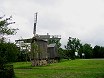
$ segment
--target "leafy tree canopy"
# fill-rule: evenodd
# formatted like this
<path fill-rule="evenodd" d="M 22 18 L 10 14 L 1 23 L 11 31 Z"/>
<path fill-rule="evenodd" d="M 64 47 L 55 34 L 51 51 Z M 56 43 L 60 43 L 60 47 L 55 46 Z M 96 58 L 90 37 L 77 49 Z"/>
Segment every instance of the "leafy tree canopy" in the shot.
<path fill-rule="evenodd" d="M 70 55 L 70 58 L 73 59 L 75 58 L 75 52 L 79 52 L 78 51 L 81 45 L 80 40 L 76 38 L 69 37 L 66 47 L 65 45 L 66 50 L 68 50 Z"/>
<path fill-rule="evenodd" d="M 18 30 L 13 28 L 7 27 L 11 24 L 14 24 L 16 22 L 11 22 L 12 18 L 12 16 L 8 17 L 10 18 L 5 18 L 4 20 L 4 16 L 2 17 L 0 17 L 0 36 L 3 35 L 12 35 L 16 33 L 15 31 Z"/>
<path fill-rule="evenodd" d="M 83 51 L 85 54 L 85 58 L 91 58 L 92 56 L 92 49 L 91 45 L 86 43 L 86 44 L 83 45 Z"/>
<path fill-rule="evenodd" d="M 59 39 L 55 39 L 53 36 L 53 38 L 48 40 L 49 45 L 50 44 L 53 43 L 56 43 L 57 47 L 60 48 L 61 44 Z"/>
<path fill-rule="evenodd" d="M 0 69 L 2 69 L 5 64 L 5 63 L 14 61 L 15 59 L 16 61 L 17 50 L 16 45 L 15 45 L 11 43 L 2 43 L 5 41 L 3 39 L 5 38 L 2 36 L 7 35 L 11 35 L 15 34 L 15 33 L 17 29 L 15 29 L 8 27 L 9 25 L 14 23 L 16 22 L 11 22 L 12 18 L 12 16 L 11 16 L 8 18 L 4 18 L 5 16 L 1 17 L 0 18 Z"/>
<path fill-rule="evenodd" d="M 16 30 L 19 30 L 17 29 L 11 28 L 8 26 L 15 23 L 16 22 L 11 22 L 12 18 L 12 16 L 11 16 L 8 18 L 3 18 L 6 16 L 2 16 L 1 18 L 0 16 L 0 42 L 3 42 L 5 38 L 4 39 L 4 35 L 12 35 L 16 34 Z"/>

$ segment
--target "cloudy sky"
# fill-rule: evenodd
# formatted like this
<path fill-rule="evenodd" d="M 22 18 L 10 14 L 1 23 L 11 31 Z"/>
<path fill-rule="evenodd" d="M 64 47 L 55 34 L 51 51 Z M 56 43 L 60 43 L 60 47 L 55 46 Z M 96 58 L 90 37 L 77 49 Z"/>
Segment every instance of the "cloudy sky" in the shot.
<path fill-rule="evenodd" d="M 13 25 L 10 26 L 19 29 L 17 34 L 15 36 L 11 36 L 7 37 L 9 38 L 13 41 L 16 39 L 26 38 L 30 38 L 33 36 L 33 32 L 34 14 L 36 12 L 38 12 L 37 32 L 37 34 L 45 34 L 49 33 L 51 35 L 61 35 L 61 41 L 62 45 L 65 45 L 69 36 L 73 37 L 74 38 L 78 38 L 80 39 L 82 43 L 88 43 L 92 45 L 93 46 L 97 45 L 104 46 L 104 35 L 103 37 L 104 31 L 104 0 L 0 0 L 0 16 L 6 15 L 6 17 L 9 17 L 11 14 L 13 17 L 13 21 L 17 22 Z"/>

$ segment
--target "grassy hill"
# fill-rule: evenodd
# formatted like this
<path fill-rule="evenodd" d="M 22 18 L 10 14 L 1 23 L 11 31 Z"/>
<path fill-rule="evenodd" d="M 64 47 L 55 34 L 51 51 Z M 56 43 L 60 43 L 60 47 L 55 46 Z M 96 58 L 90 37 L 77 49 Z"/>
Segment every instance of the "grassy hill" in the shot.
<path fill-rule="evenodd" d="M 56 63 L 45 66 L 36 67 L 32 67 L 30 62 L 21 62 L 13 63 L 14 67 L 14 71 L 15 71 L 16 78 L 104 78 L 104 60 L 90 59 L 92 60 L 64 60 L 59 63 Z"/>

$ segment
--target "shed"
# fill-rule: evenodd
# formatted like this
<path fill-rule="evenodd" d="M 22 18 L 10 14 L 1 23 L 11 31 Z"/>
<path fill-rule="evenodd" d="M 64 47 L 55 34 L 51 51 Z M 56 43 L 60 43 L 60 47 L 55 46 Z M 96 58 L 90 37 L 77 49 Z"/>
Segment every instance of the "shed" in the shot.
<path fill-rule="evenodd" d="M 49 59 L 54 59 L 58 57 L 58 55 L 57 51 L 58 53 L 57 49 L 57 45 L 54 43 L 52 44 L 47 45 L 47 50 Z"/>

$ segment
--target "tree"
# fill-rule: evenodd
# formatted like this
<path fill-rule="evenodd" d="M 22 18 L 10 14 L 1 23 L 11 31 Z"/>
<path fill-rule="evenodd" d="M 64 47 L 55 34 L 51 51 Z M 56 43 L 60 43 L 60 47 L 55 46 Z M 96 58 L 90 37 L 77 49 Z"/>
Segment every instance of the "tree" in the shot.
<path fill-rule="evenodd" d="M 100 50 L 100 46 L 96 45 L 93 49 L 93 57 L 95 58 L 99 58 L 100 54 L 99 56 Z"/>
<path fill-rule="evenodd" d="M 70 53 L 71 52 L 67 52 L 69 51 L 61 48 L 59 48 L 59 53 L 60 59 L 68 59 L 69 61 Z"/>
<path fill-rule="evenodd" d="M 100 49 L 100 53 L 98 54 L 100 54 L 100 58 L 104 58 L 104 47 L 101 47 Z"/>
<path fill-rule="evenodd" d="M 83 45 L 81 43 L 78 53 L 80 58 L 83 58 L 82 53 L 84 53 L 83 50 Z"/>
<path fill-rule="evenodd" d="M 55 39 L 54 37 L 48 40 L 48 44 L 55 43 L 56 43 L 56 44 L 58 48 L 59 49 L 61 45 L 61 44 L 59 39 Z"/>
<path fill-rule="evenodd" d="M 7 63 L 8 59 L 9 61 L 11 57 L 13 59 L 10 55 L 10 52 L 12 55 L 13 49 L 15 52 L 14 48 L 15 49 L 14 47 L 16 47 L 12 44 L 6 43 L 2 43 L 4 42 L 3 38 L 4 40 L 4 35 L 11 35 L 15 34 L 17 29 L 13 29 L 9 27 L 7 27 L 11 24 L 16 23 L 14 22 L 10 22 L 11 19 L 12 21 L 12 16 L 8 17 L 10 18 L 3 19 L 4 17 L 5 16 L 1 17 L 0 18 L 0 67 L 3 68 L 4 64 Z"/>
<path fill-rule="evenodd" d="M 5 63 L 8 62 L 15 62 L 17 59 L 19 51 L 18 50 L 16 45 L 12 43 L 0 43 L 0 56 L 2 59 L 3 60 L 0 59 L 2 63 L 3 62 Z"/>
<path fill-rule="evenodd" d="M 4 17 L 5 16 L 1 17 L 0 18 L 0 42 L 3 42 L 4 41 L 4 37 L 2 36 L 7 35 L 13 35 L 17 32 L 15 31 L 19 29 L 15 29 L 8 27 L 8 26 L 15 23 L 16 22 L 10 22 L 11 19 L 12 21 L 12 16 L 8 17 L 10 18 L 3 19 Z"/>
<path fill-rule="evenodd" d="M 91 58 L 92 56 L 92 49 L 91 45 L 86 43 L 86 44 L 83 45 L 83 53 L 85 54 L 85 58 Z"/>
<path fill-rule="evenodd" d="M 75 52 L 79 52 L 78 51 L 81 45 L 80 40 L 76 38 L 73 38 L 69 37 L 67 44 L 65 47 L 68 52 L 69 52 L 70 56 L 71 59 L 75 59 Z"/>
<path fill-rule="evenodd" d="M 93 57 L 96 58 L 104 58 L 104 47 L 103 47 L 96 45 L 93 49 Z"/>

